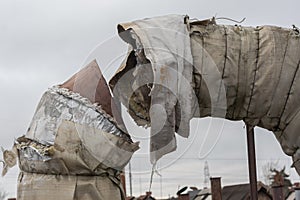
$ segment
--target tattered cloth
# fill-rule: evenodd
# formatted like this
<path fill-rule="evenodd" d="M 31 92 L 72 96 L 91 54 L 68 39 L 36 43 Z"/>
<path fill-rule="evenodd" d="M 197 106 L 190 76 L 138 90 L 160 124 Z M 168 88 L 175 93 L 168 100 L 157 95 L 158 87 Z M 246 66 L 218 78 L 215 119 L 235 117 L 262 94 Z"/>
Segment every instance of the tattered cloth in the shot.
<path fill-rule="evenodd" d="M 138 124 L 151 126 L 151 141 L 152 161 L 154 162 L 165 154 L 175 149 L 174 131 L 184 136 L 188 136 L 189 130 L 188 124 L 191 117 L 202 117 L 207 116 L 222 117 L 232 120 L 244 120 L 248 125 L 262 127 L 274 132 L 284 152 L 293 157 L 294 165 L 300 174 L 300 123 L 300 74 L 299 70 L 300 56 L 300 45 L 299 28 L 287 29 L 273 26 L 247 27 L 224 25 L 217 25 L 214 20 L 196 21 L 191 21 L 185 16 L 170 15 L 161 17 L 152 18 L 119 25 L 118 28 L 120 35 L 130 46 L 127 58 L 110 82 L 112 88 L 114 92 L 128 109 L 132 117 Z M 147 77 L 152 80 L 153 86 L 147 82 L 142 88 L 141 77 Z M 166 114 L 155 108 L 164 108 Z"/>
<path fill-rule="evenodd" d="M 101 199 L 105 200 L 112 199 L 126 199 L 122 197 L 120 181 L 116 179 L 115 180 L 107 177 L 106 175 L 100 176 L 86 176 L 58 175 L 44 174 L 21 172 L 19 176 L 18 183 L 18 195 L 17 199 L 26 200 L 44 199 L 45 200 L 79 200 L 86 199 L 90 200 Z"/>
<path fill-rule="evenodd" d="M 126 200 L 122 185 L 120 175 L 136 150 L 139 149 L 138 142 L 134 143 L 131 139 L 122 120 L 119 103 L 112 97 L 106 82 L 95 59 L 61 85 L 50 88 L 43 94 L 26 134 L 15 140 L 12 150 L 6 150 L 2 148 L 4 165 L 2 173 L 3 177 L 16 163 L 18 158 L 20 170 L 21 170 L 18 181 L 17 199 L 22 200 L 44 199 L 51 200 L 63 199 L 70 200 L 87 199 L 85 200 L 106 199 Z"/>
<path fill-rule="evenodd" d="M 122 103 L 126 105 L 134 119 L 139 125 L 147 126 L 151 125 L 151 153 L 150 155 L 152 163 L 156 162 L 161 156 L 174 150 L 176 146 L 174 131 L 185 137 L 188 137 L 189 127 L 189 122 L 192 117 L 192 98 L 193 89 L 190 87 L 192 83 L 192 55 L 189 48 L 190 44 L 189 33 L 183 21 L 182 16 L 172 15 L 172 16 L 152 18 L 119 25 L 118 27 L 121 37 L 132 45 L 128 53 L 128 58 L 112 80 L 110 82 L 115 96 L 121 97 Z M 127 98 L 133 96 L 132 101 Z M 128 87 L 129 82 L 134 84 Z M 184 107 L 184 113 L 183 111 L 179 108 Z M 122 67 L 125 67 L 125 75 Z"/>
<path fill-rule="evenodd" d="M 46 91 L 41 100 L 38 106 L 28 131 L 25 136 L 18 138 L 15 143 L 15 147 L 18 151 L 19 165 L 21 171 L 18 182 L 18 199 L 22 200 L 43 199 L 55 200 L 58 199 L 70 200 L 81 199 L 88 199 L 92 200 L 97 199 L 125 199 L 124 193 L 120 181 L 119 175 L 130 159 L 132 155 L 138 148 L 138 144 L 132 142 L 129 135 L 125 133 L 118 127 L 116 122 L 97 105 L 92 103 L 81 95 L 60 87 L 54 87 Z"/>

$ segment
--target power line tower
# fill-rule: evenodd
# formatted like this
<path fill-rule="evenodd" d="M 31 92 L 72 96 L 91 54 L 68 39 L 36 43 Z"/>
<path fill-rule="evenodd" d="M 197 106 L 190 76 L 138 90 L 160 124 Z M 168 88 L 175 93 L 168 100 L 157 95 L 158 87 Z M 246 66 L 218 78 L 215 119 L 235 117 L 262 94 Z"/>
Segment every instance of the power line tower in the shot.
<path fill-rule="evenodd" d="M 204 188 L 207 188 L 209 183 L 210 176 L 208 163 L 209 162 L 205 161 L 204 168 Z"/>

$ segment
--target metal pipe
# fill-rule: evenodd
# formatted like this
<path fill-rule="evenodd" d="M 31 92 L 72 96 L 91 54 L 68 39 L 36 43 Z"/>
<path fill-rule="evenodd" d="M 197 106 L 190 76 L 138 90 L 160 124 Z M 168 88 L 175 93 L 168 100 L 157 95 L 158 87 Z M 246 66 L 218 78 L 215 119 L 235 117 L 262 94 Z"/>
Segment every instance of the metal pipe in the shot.
<path fill-rule="evenodd" d="M 130 188 L 130 196 L 132 196 L 132 175 L 131 166 L 131 162 L 129 162 L 129 182 L 130 186 L 129 184 Z"/>
<path fill-rule="evenodd" d="M 127 196 L 126 191 L 126 185 L 125 174 L 125 170 L 124 168 L 120 175 L 120 179 L 121 183 L 124 193 L 125 197 Z"/>
<path fill-rule="evenodd" d="M 256 165 L 255 147 L 254 128 L 254 127 L 247 124 L 246 123 L 247 131 L 247 140 L 248 158 L 249 177 L 250 183 L 250 192 L 251 200 L 258 200 L 257 188 L 257 184 Z"/>

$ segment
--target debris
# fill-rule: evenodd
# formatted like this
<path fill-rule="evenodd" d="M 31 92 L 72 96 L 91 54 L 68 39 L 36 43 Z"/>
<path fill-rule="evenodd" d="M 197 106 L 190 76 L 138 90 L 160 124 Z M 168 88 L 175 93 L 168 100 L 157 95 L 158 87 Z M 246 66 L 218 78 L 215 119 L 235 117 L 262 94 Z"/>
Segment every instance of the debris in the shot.
<path fill-rule="evenodd" d="M 37 108 L 27 133 L 15 141 L 14 148 L 17 153 L 15 154 L 11 151 L 4 151 L 5 169 L 16 164 L 16 154 L 19 161 L 19 166 L 21 170 L 18 182 L 18 199 L 22 200 L 41 199 L 46 199 L 50 200 L 63 199 L 69 200 L 78 199 L 125 199 L 119 176 L 125 166 L 129 161 L 133 153 L 139 148 L 138 143 L 134 143 L 127 132 L 116 107 L 112 108 L 116 103 L 112 98 L 106 83 L 96 62 L 94 61 L 73 76 L 70 80 L 59 86 L 54 86 L 44 93 Z"/>
<path fill-rule="evenodd" d="M 205 117 L 209 116 L 223 118 L 231 120 L 243 120 L 252 127 L 258 126 L 273 131 L 283 150 L 287 155 L 292 156 L 296 170 L 300 175 L 300 145 L 299 141 L 300 119 L 300 80 L 299 76 L 300 60 L 300 46 L 299 29 L 295 26 L 291 29 L 272 26 L 247 27 L 230 25 L 220 25 L 210 20 L 196 21 L 189 22 L 187 16 L 172 15 L 144 19 L 118 25 L 119 36 L 129 44 L 128 56 L 110 82 L 113 93 L 127 108 L 134 121 L 141 126 L 151 126 L 151 162 L 154 163 L 164 155 L 176 149 L 175 132 L 184 137 L 189 136 L 189 122 L 192 117 Z M 146 64 L 142 60 L 148 60 Z"/>

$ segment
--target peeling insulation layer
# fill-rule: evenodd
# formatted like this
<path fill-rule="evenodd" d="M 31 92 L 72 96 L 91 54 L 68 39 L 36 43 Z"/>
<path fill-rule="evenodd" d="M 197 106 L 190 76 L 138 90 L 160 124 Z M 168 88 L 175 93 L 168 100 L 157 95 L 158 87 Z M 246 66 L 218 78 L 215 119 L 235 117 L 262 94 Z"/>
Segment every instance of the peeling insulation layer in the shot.
<path fill-rule="evenodd" d="M 162 128 L 151 132 L 151 150 L 154 162 L 162 156 L 176 148 L 176 143 L 171 142 L 175 132 L 188 137 L 189 131 L 188 125 L 190 117 L 203 117 L 207 116 L 220 117 L 232 120 L 244 120 L 247 124 L 264 128 L 273 132 L 287 155 L 292 156 L 296 169 L 300 174 L 300 98 L 300 74 L 299 70 L 300 58 L 300 42 L 299 31 L 296 27 L 289 29 L 273 26 L 247 27 L 216 24 L 214 20 L 190 21 L 187 16 L 177 16 L 171 15 L 126 23 L 118 26 L 120 37 L 130 45 L 128 55 L 120 68 L 110 82 L 112 89 L 129 111 L 134 120 L 140 125 L 147 125 Z M 142 85 L 139 77 L 149 77 L 153 82 Z M 160 80 L 161 72 L 169 72 Z M 139 81 L 139 87 L 134 86 Z M 160 109 L 164 109 L 163 113 Z"/>
<path fill-rule="evenodd" d="M 13 167 L 9 164 L 14 162 L 17 156 L 20 169 L 21 170 L 18 181 L 17 199 L 23 200 L 42 199 L 54 200 L 61 199 L 68 199 L 72 200 L 83 199 L 89 200 L 100 199 L 114 199 L 125 200 L 125 197 L 120 178 L 120 174 L 128 163 L 133 153 L 139 148 L 138 143 L 134 143 L 131 139 L 129 134 L 125 131 L 125 126 L 114 118 L 111 106 L 112 99 L 105 81 L 101 77 L 103 78 L 97 64 L 94 60 L 92 63 L 80 71 L 68 81 L 63 84 L 69 87 L 64 89 L 63 86 L 56 86 L 48 89 L 43 95 L 37 108 L 31 123 L 26 134 L 15 141 L 13 151 L 8 151 L 12 154 L 18 156 L 4 155 L 8 167 Z M 110 110 L 110 114 L 106 113 Z"/>

